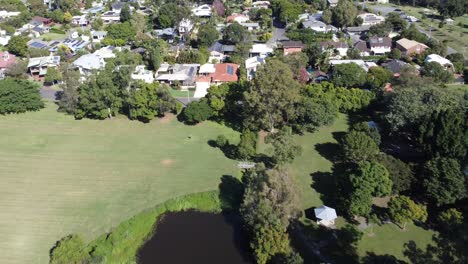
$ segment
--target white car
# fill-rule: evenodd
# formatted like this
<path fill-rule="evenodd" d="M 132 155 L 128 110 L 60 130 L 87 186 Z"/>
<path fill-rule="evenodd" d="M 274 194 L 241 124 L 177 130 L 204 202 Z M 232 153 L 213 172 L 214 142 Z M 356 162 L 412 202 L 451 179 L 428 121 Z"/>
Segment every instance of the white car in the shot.
<path fill-rule="evenodd" d="M 416 18 L 417 17 L 411 16 L 407 16 L 407 20 L 410 22 L 417 22 L 420 20 Z"/>

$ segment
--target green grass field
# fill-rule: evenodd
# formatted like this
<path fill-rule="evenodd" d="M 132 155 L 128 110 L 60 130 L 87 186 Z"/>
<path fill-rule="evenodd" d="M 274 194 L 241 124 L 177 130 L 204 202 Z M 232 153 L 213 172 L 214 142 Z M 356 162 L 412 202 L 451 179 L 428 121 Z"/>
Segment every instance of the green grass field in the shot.
<path fill-rule="evenodd" d="M 173 118 L 167 118 L 146 124 L 121 118 L 103 121 L 85 120 L 76 121 L 72 117 L 56 112 L 56 107 L 50 102 L 46 108 L 38 112 L 16 115 L 0 116 L 0 237 L 1 263 L 48 263 L 48 252 L 57 240 L 70 233 L 79 233 L 89 241 L 142 211 L 172 198 L 191 193 L 217 189 L 222 175 L 238 175 L 235 161 L 225 158 L 221 151 L 208 145 L 207 141 L 222 133 L 234 141 L 239 139 L 236 132 L 214 123 L 208 122 L 195 126 L 185 126 Z"/>

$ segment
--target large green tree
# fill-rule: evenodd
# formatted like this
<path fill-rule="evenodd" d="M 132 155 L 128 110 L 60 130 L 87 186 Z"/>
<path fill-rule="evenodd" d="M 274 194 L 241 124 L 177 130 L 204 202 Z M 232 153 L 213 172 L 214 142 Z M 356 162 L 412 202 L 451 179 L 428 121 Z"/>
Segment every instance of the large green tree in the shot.
<path fill-rule="evenodd" d="M 209 106 L 207 101 L 205 97 L 199 101 L 195 101 L 188 104 L 186 108 L 184 109 L 183 114 L 185 121 L 192 124 L 201 122 L 206 120 L 212 117 L 214 113 L 213 109 Z"/>
<path fill-rule="evenodd" d="M 271 144 L 271 149 L 268 150 L 272 153 L 272 158 L 275 164 L 282 165 L 289 163 L 293 161 L 295 157 L 301 155 L 302 151 L 302 147 L 294 143 L 292 131 L 289 127 L 283 127 L 282 129 L 275 133 L 270 134 L 266 139 L 266 143 Z"/>
<path fill-rule="evenodd" d="M 12 36 L 8 43 L 7 48 L 8 51 L 13 54 L 24 57 L 25 56 L 28 54 L 28 50 L 27 43 L 29 39 L 27 37 L 21 36 Z"/>
<path fill-rule="evenodd" d="M 203 47 L 209 47 L 215 42 L 219 39 L 219 33 L 217 29 L 211 24 L 207 24 L 200 26 L 197 36 L 197 42 L 198 46 Z"/>
<path fill-rule="evenodd" d="M 438 10 L 440 14 L 444 17 L 455 17 L 462 16 L 467 13 L 468 13 L 468 6 L 465 0 L 441 0 L 440 4 L 438 6 Z"/>
<path fill-rule="evenodd" d="M 353 25 L 353 24 L 358 13 L 358 11 L 356 5 L 352 2 L 348 0 L 340 0 L 337 6 L 333 8 L 332 9 L 332 22 L 336 27 L 343 28 Z"/>
<path fill-rule="evenodd" d="M 244 43 L 250 41 L 250 33 L 247 31 L 248 30 L 238 23 L 235 22 L 226 27 L 223 32 L 223 41 L 227 43 L 232 44 Z"/>
<path fill-rule="evenodd" d="M 390 155 L 385 154 L 381 154 L 378 158 L 378 162 L 385 166 L 389 173 L 391 179 L 393 183 L 393 193 L 399 194 L 398 193 L 406 191 L 410 189 L 412 184 L 415 180 L 414 173 L 412 169 L 409 165 L 402 161 Z"/>
<path fill-rule="evenodd" d="M 39 92 L 39 87 L 36 83 L 26 80 L 18 79 L 8 78 L 0 81 L 0 114 L 19 113 L 23 113 L 27 111 L 37 111 L 44 107 L 44 104 L 41 99 Z"/>
<path fill-rule="evenodd" d="M 250 118 L 247 122 L 260 129 L 264 129 L 272 131 L 276 128 L 283 126 L 293 119 L 295 114 L 295 105 L 299 100 L 299 90 L 300 86 L 298 82 L 294 80 L 294 76 L 290 69 L 283 63 L 276 59 L 272 59 L 258 69 L 256 73 L 256 76 L 246 92 L 244 93 L 245 101 L 245 106 Z"/>
<path fill-rule="evenodd" d="M 405 229 L 407 223 L 412 221 L 425 222 L 428 215 L 425 206 L 416 203 L 407 196 L 396 196 L 398 197 L 393 197 L 390 201 L 388 205 L 389 214 L 391 218 L 394 222 L 402 227 L 402 229 Z"/>
<path fill-rule="evenodd" d="M 125 22 L 130 21 L 131 17 L 132 19 L 132 15 L 131 13 L 129 4 L 124 4 L 124 5 L 121 10 L 120 15 L 120 20 L 121 22 Z"/>
<path fill-rule="evenodd" d="M 379 148 L 373 139 L 363 132 L 355 131 L 351 131 L 344 136 L 342 144 L 343 144 L 343 154 L 345 159 L 350 161 L 357 162 L 361 161 L 372 160 L 376 158 L 380 151 Z"/>
<path fill-rule="evenodd" d="M 422 184 L 425 190 L 425 193 L 428 198 L 433 201 L 439 206 L 453 203 L 465 197 L 466 197 L 466 180 L 461 170 L 461 167 L 457 160 L 443 157 L 438 157 L 426 162 L 421 176 L 422 178 Z"/>
<path fill-rule="evenodd" d="M 156 85 L 154 84 L 139 83 L 138 89 L 132 89 L 130 96 L 128 100 L 129 114 L 130 119 L 137 119 L 144 122 L 148 122 L 154 118 L 158 113 L 156 107 L 158 97 L 156 91 Z"/>
<path fill-rule="evenodd" d="M 390 194 L 392 189 L 392 182 L 390 178 L 388 170 L 381 164 L 377 162 L 373 161 L 373 162 L 364 161 L 359 163 L 357 172 L 351 176 L 351 182 L 354 188 L 359 188 L 364 189 L 368 192 L 373 196 L 381 197 L 386 196 Z"/>
<path fill-rule="evenodd" d="M 347 63 L 343 64 L 335 65 L 333 70 L 333 74 L 332 81 L 336 86 L 345 87 L 361 87 L 366 81 L 366 74 L 365 70 L 355 63 Z"/>
<path fill-rule="evenodd" d="M 453 74 L 445 69 L 445 68 L 438 63 L 436 62 L 429 62 L 424 65 L 422 70 L 421 72 L 423 76 L 430 77 L 436 82 L 445 83 L 450 83 L 453 79 Z"/>
<path fill-rule="evenodd" d="M 79 94 L 78 90 L 81 84 L 80 76 L 80 72 L 71 68 L 68 64 L 61 64 L 62 73 L 62 77 L 63 81 L 60 85 L 63 91 L 60 94 L 58 103 L 59 107 L 59 111 L 65 112 L 69 114 L 74 114 L 78 104 L 79 98 Z"/>
<path fill-rule="evenodd" d="M 247 160 L 255 156 L 257 147 L 257 140 L 258 136 L 256 132 L 251 130 L 245 129 L 242 133 L 240 137 L 240 141 L 237 147 L 237 154 L 239 158 L 243 160 Z"/>

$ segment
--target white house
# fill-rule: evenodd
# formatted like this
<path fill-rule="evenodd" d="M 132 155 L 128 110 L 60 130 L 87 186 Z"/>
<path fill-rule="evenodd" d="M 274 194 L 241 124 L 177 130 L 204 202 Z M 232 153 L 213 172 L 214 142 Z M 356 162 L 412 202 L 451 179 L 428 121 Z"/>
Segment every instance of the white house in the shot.
<path fill-rule="evenodd" d="M 242 14 L 234 13 L 233 14 L 227 17 L 226 20 L 229 23 L 234 22 L 241 23 L 245 23 L 249 21 L 250 20 L 248 16 Z"/>
<path fill-rule="evenodd" d="M 193 9 L 192 10 L 192 14 L 198 17 L 211 17 L 212 15 L 212 10 L 210 5 L 206 4 L 199 6 Z"/>
<path fill-rule="evenodd" d="M 254 57 L 258 56 L 262 58 L 264 58 L 272 54 L 273 54 L 273 48 L 270 46 L 266 44 L 253 44 L 251 49 L 249 51 L 249 55 L 250 57 Z"/>
<path fill-rule="evenodd" d="M 92 38 L 92 42 L 99 42 L 104 39 L 107 35 L 107 31 L 93 31 L 91 32 Z"/>
<path fill-rule="evenodd" d="M 256 1 L 251 4 L 252 8 L 261 8 L 265 9 L 269 8 L 271 4 L 270 3 L 269 1 Z"/>
<path fill-rule="evenodd" d="M 21 13 L 19 12 L 12 12 L 4 10 L 0 10 L 0 19 L 6 19 L 12 17 L 18 16 Z"/>
<path fill-rule="evenodd" d="M 337 0 L 327 0 L 330 7 L 336 7 L 339 1 Z"/>
<path fill-rule="evenodd" d="M 107 11 L 101 15 L 101 19 L 102 19 L 104 24 L 108 24 L 116 22 L 120 22 L 120 14 L 113 11 Z"/>
<path fill-rule="evenodd" d="M 186 34 L 190 33 L 194 26 L 191 20 L 185 18 L 183 19 L 182 19 L 178 26 L 178 30 L 179 34 Z"/>
<path fill-rule="evenodd" d="M 119 47 L 109 46 L 105 46 L 95 51 L 93 54 L 98 56 L 104 59 L 115 58 L 116 56 L 117 55 L 113 52 L 116 50 L 119 51 L 123 48 Z"/>
<path fill-rule="evenodd" d="M 431 54 L 427 56 L 424 62 L 426 63 L 433 62 L 437 62 L 447 70 L 449 69 L 453 69 L 453 63 L 449 60 L 437 54 Z"/>
<path fill-rule="evenodd" d="M 317 220 L 317 224 L 323 225 L 327 227 L 333 226 L 335 224 L 335 220 L 337 217 L 336 210 L 332 208 L 328 207 L 324 205 L 324 206 L 319 207 L 314 209 L 315 216 Z"/>
<path fill-rule="evenodd" d="M 84 76 L 88 76 L 92 74 L 92 72 L 96 70 L 100 70 L 104 68 L 106 63 L 105 64 L 104 58 L 98 55 L 94 54 L 85 54 L 73 62 L 73 66 L 74 66 L 79 69 L 80 74 Z"/>
<path fill-rule="evenodd" d="M 373 37 L 369 38 L 369 44 L 371 52 L 376 55 L 382 55 L 391 51 L 392 43 L 392 39 L 388 37 Z"/>
<path fill-rule="evenodd" d="M 154 75 L 153 71 L 147 70 L 145 67 L 145 65 L 138 65 L 137 67 L 136 65 L 135 71 L 131 74 L 131 78 L 134 80 L 141 80 L 147 83 L 153 83 L 154 79 Z"/>
<path fill-rule="evenodd" d="M 78 25 L 78 26 L 82 27 L 86 27 L 90 22 L 86 17 L 86 15 L 83 15 L 79 16 L 73 16 L 72 24 Z"/>
<path fill-rule="evenodd" d="M 381 16 L 371 13 L 364 13 L 357 16 L 357 17 L 361 18 L 363 22 L 362 25 L 362 26 L 373 25 L 379 24 L 384 22 L 385 21 L 385 17 Z"/>
<path fill-rule="evenodd" d="M 246 59 L 245 64 L 246 69 L 247 73 L 247 78 L 249 81 L 253 79 L 257 70 L 257 67 L 263 64 L 265 64 L 265 58 L 264 58 L 257 56 L 255 57 L 253 57 Z"/>
<path fill-rule="evenodd" d="M 321 32 L 325 33 L 330 32 L 337 32 L 338 30 L 337 28 L 331 25 L 328 25 L 321 21 L 315 20 L 305 20 L 307 21 L 303 21 L 302 24 L 303 28 L 306 28 L 311 29 L 317 32 Z"/>
<path fill-rule="evenodd" d="M 330 52 L 330 56 L 333 57 L 335 57 L 332 55 L 337 55 L 338 57 L 336 58 L 339 58 L 347 55 L 347 52 L 349 48 L 347 43 L 345 42 L 335 42 L 329 41 L 327 42 L 322 42 L 321 41 L 320 46 L 323 52 L 328 51 Z M 337 54 L 335 54 L 335 51 L 337 51 Z"/>
<path fill-rule="evenodd" d="M 6 46 L 11 38 L 12 37 L 7 35 L 5 30 L 0 30 L 0 45 Z"/>
<path fill-rule="evenodd" d="M 238 23 L 249 31 L 251 31 L 260 29 L 260 24 L 256 22 L 252 22 L 254 23 Z"/>

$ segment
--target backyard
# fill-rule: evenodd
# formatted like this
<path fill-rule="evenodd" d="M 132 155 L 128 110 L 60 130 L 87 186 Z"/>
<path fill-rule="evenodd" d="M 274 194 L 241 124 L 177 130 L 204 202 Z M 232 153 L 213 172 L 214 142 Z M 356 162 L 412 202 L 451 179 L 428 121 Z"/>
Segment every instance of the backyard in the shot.
<path fill-rule="evenodd" d="M 0 187 L 0 248 L 3 263 L 48 263 L 50 249 L 58 239 L 70 233 L 80 233 L 89 241 L 143 210 L 172 198 L 191 193 L 217 189 L 220 179 L 224 175 L 238 176 L 237 162 L 227 159 L 218 149 L 210 147 L 207 142 L 222 133 L 236 142 L 238 133 L 215 123 L 208 122 L 195 126 L 184 126 L 172 116 L 154 121 L 148 124 L 130 121 L 124 118 L 102 121 L 86 120 L 76 121 L 72 117 L 56 112 L 56 106 L 47 102 L 47 107 L 38 112 L 16 115 L 0 116 L 0 176 L 2 180 Z"/>

